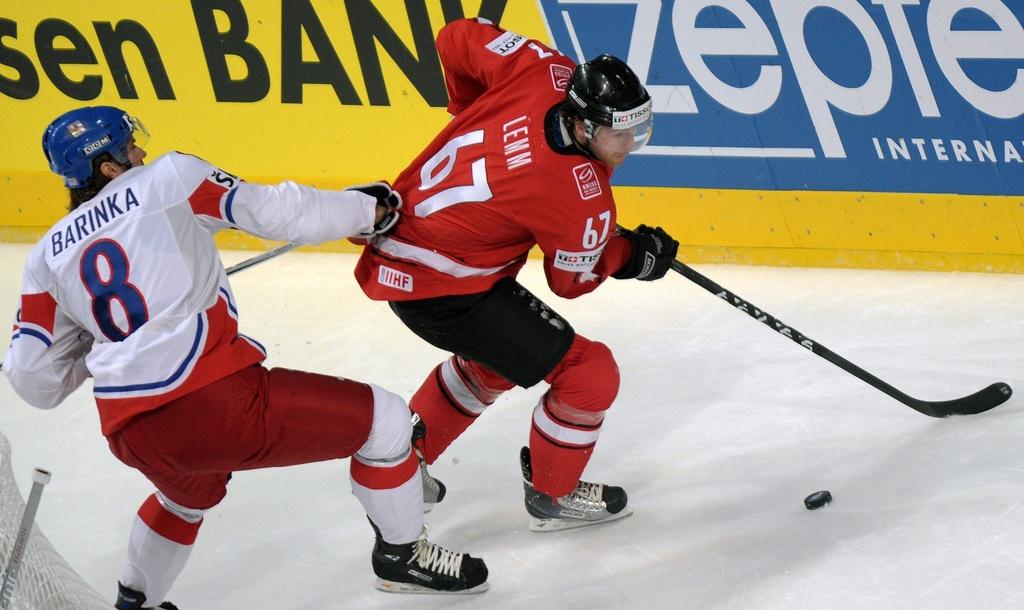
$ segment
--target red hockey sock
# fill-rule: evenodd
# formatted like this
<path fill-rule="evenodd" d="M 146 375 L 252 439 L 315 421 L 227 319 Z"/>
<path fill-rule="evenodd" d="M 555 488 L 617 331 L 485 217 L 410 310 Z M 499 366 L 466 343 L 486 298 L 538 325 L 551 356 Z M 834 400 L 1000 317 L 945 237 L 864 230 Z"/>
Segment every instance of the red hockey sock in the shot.
<path fill-rule="evenodd" d="M 611 353 L 606 346 L 577 335 L 570 349 L 555 369 L 545 379 L 552 385 L 534 410 L 530 438 L 533 483 L 536 490 L 555 497 L 568 494 L 575 488 L 597 442 L 605 413 L 617 394 L 619 380 L 617 367 Z"/>
<path fill-rule="evenodd" d="M 513 387 L 513 384 L 485 366 L 453 356 L 435 368 L 410 401 L 410 407 L 424 422 L 427 432 L 426 437 L 415 444 L 427 463 L 431 464 L 462 432 L 466 430 L 501 393 Z"/>
<path fill-rule="evenodd" d="M 600 430 L 600 422 L 596 425 L 586 425 L 574 424 L 560 419 L 544 407 L 545 401 L 543 398 L 535 410 L 530 436 L 531 461 L 534 488 L 538 491 L 556 497 L 566 495 L 574 490 L 590 458 Z"/>

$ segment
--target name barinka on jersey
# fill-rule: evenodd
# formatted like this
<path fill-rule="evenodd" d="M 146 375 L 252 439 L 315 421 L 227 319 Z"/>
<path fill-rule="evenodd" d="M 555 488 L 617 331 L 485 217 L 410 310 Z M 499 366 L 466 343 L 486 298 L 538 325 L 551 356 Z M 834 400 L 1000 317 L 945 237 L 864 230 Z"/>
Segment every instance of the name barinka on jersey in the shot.
<path fill-rule="evenodd" d="M 140 206 L 139 199 L 129 186 L 122 192 L 116 192 L 98 199 L 95 203 L 69 219 L 58 223 L 50 234 L 51 254 L 54 257 L 63 252 L 66 246 L 71 246 L 99 230 L 112 220 Z"/>
<path fill-rule="evenodd" d="M 24 270 L 21 305 L 3 368 L 16 392 L 29 403 L 42 408 L 53 408 L 91 376 L 103 432 L 109 435 L 133 417 L 265 359 L 266 351 L 258 342 L 238 332 L 238 308 L 212 238 L 215 231 L 234 227 L 263 238 L 300 243 L 318 243 L 372 230 L 377 199 L 357 191 L 322 191 L 288 181 L 275 185 L 251 185 L 197 157 L 172 151 L 149 164 L 130 169 L 110 182 L 92 199 L 55 224 L 30 252 Z"/>

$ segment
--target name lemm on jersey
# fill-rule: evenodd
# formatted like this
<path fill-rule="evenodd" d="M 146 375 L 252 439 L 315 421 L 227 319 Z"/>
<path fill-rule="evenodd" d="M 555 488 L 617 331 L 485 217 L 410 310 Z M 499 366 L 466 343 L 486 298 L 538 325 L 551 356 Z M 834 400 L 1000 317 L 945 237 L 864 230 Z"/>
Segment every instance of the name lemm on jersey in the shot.
<path fill-rule="evenodd" d="M 140 206 L 139 200 L 130 187 L 122 191 L 116 191 L 102 198 L 97 198 L 54 227 L 49 235 L 52 258 L 56 256 L 118 217 Z"/>

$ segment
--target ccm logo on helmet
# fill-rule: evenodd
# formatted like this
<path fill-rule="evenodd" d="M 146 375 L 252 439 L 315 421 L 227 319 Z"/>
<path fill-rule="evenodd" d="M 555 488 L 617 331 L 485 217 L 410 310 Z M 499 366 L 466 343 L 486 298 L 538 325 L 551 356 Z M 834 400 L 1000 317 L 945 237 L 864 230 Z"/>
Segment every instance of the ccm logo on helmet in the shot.
<path fill-rule="evenodd" d="M 89 155 L 100 148 L 110 143 L 111 139 L 109 135 L 104 135 L 102 138 L 85 146 L 83 149 L 84 155 Z"/>

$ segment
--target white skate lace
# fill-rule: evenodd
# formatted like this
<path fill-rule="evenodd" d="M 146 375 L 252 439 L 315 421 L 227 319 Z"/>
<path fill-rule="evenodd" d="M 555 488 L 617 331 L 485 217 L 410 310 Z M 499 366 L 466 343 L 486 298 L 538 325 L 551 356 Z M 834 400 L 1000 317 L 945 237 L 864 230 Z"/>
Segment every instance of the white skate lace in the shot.
<path fill-rule="evenodd" d="M 464 553 L 455 553 L 428 541 L 426 537 L 426 527 L 415 545 L 409 563 L 416 562 L 421 568 L 454 578 L 458 578 Z"/>
<path fill-rule="evenodd" d="M 602 498 L 603 492 L 603 484 L 598 484 L 581 481 L 577 487 L 571 494 L 558 498 L 558 503 L 575 508 L 579 508 L 591 510 L 603 510 L 604 506 Z"/>

